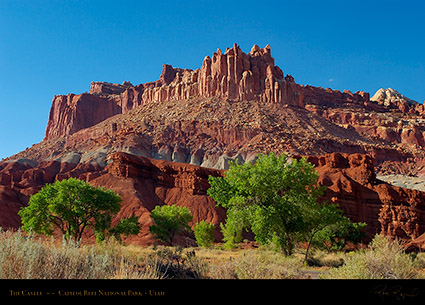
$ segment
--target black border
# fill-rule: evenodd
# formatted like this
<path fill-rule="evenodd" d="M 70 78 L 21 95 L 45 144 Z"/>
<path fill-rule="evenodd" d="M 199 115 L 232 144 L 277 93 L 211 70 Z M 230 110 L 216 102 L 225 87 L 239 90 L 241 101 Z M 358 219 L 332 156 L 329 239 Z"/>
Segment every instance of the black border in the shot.
<path fill-rule="evenodd" d="M 315 280 L 311 279 L 293 280 L 189 280 L 108 280 L 0 280 L 0 300 L 7 298 L 11 300 L 46 297 L 109 298 L 125 298 L 130 297 L 159 299 L 168 297 L 184 300 L 224 301 L 233 298 L 251 300 L 255 299 L 274 300 L 286 303 L 316 301 L 322 301 L 340 303 L 347 303 L 360 302 L 368 304 L 416 304 L 425 303 L 425 280 Z"/>

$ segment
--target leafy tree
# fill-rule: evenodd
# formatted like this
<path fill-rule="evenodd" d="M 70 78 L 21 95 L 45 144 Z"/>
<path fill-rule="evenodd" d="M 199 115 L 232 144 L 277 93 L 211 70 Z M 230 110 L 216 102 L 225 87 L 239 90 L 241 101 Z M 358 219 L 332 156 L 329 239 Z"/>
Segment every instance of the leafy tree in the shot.
<path fill-rule="evenodd" d="M 212 246 L 214 242 L 214 234 L 215 225 L 207 221 L 202 220 L 202 221 L 197 223 L 193 228 L 196 241 L 198 245 L 198 246 L 203 247 L 207 247 L 207 248 Z"/>
<path fill-rule="evenodd" d="M 318 175 L 311 163 L 307 162 L 305 158 L 293 159 L 290 163 L 284 154 L 277 156 L 273 153 L 268 155 L 260 155 L 255 166 L 251 163 L 240 164 L 232 163 L 224 178 L 209 176 L 210 187 L 207 192 L 217 203 L 227 209 L 226 225 L 222 226 L 224 236 L 228 242 L 233 242 L 240 236 L 243 229 L 252 231 L 257 241 L 262 244 L 273 244 L 287 255 L 291 255 L 295 243 L 309 236 L 311 240 L 314 235 L 328 225 L 337 221 L 342 215 L 336 206 L 318 203 L 319 197 L 323 195 L 324 188 L 317 185 Z M 324 219 L 326 224 L 321 224 Z"/>
<path fill-rule="evenodd" d="M 333 226 L 334 227 L 343 224 L 347 225 L 352 223 L 348 218 L 343 215 L 343 211 L 336 205 L 323 203 L 322 204 L 318 203 L 311 205 L 306 212 L 306 221 L 308 224 L 308 231 L 306 232 L 306 236 L 308 243 L 307 249 L 305 255 L 305 261 L 307 260 L 310 248 L 316 235 L 322 233 L 321 237 L 326 238 L 323 232 L 329 232 L 329 228 Z"/>
<path fill-rule="evenodd" d="M 221 231 L 223 235 L 223 239 L 224 243 L 223 245 L 225 249 L 231 249 L 236 247 L 236 245 L 242 241 L 242 234 L 244 227 L 243 223 L 244 219 L 241 214 L 239 215 L 235 214 L 231 216 L 230 215 L 233 211 L 228 209 L 226 222 L 225 224 L 221 223 L 220 224 Z"/>
<path fill-rule="evenodd" d="M 88 228 L 92 227 L 98 240 L 103 240 L 105 235 L 105 231 L 110 230 L 112 217 L 118 213 L 121 207 L 122 198 L 111 190 L 106 190 L 100 187 L 96 188 L 85 182 L 74 178 L 69 178 L 52 184 L 48 184 L 35 194 L 30 197 L 29 205 L 21 209 L 18 213 L 21 218 L 23 231 L 32 231 L 47 235 L 52 235 L 55 228 L 59 228 L 67 240 L 72 239 L 78 243 L 81 239 L 84 231 Z M 135 230 L 127 233 L 137 234 Z"/>
<path fill-rule="evenodd" d="M 174 205 L 165 205 L 161 206 L 157 206 L 152 210 L 151 215 L 154 225 L 149 227 L 150 232 L 159 240 L 166 243 L 171 246 L 173 245 L 173 240 L 175 235 L 183 231 L 189 231 L 190 227 L 188 223 L 193 219 L 189 209 L 186 207 L 182 207 Z"/>
<path fill-rule="evenodd" d="M 361 241 L 361 240 L 365 235 L 364 228 L 366 227 L 366 223 L 361 222 L 357 223 L 353 223 L 347 218 L 328 226 L 322 230 L 317 233 L 313 240 L 314 244 L 319 247 L 326 248 L 328 252 L 342 250 L 347 243 L 347 242 L 351 242 L 355 244 Z"/>
<path fill-rule="evenodd" d="M 120 221 L 117 225 L 109 230 L 109 233 L 113 236 L 118 240 L 121 240 L 121 236 L 124 235 L 126 236 L 131 235 L 135 235 L 139 233 L 140 229 L 140 225 L 138 221 L 136 216 L 130 216 L 132 217 L 121 219 Z"/>

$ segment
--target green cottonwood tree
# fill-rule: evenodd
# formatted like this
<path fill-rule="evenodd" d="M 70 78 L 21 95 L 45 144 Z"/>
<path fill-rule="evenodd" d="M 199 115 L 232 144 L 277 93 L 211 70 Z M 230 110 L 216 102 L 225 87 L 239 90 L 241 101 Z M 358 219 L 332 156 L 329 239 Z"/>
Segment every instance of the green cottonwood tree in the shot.
<path fill-rule="evenodd" d="M 74 178 L 69 178 L 52 184 L 48 184 L 35 194 L 30 197 L 29 205 L 21 209 L 18 213 L 21 217 L 22 227 L 25 231 L 32 231 L 47 235 L 51 235 L 56 227 L 62 232 L 67 240 L 71 239 L 77 242 L 81 240 L 83 232 L 90 227 L 94 229 L 97 240 L 103 240 L 105 236 L 105 232 L 110 230 L 112 217 L 118 213 L 121 207 L 122 198 L 111 190 L 106 190 L 100 187 L 96 188 L 85 182 Z M 120 234 L 124 233 L 137 234 L 134 226 L 138 226 L 137 219 L 131 217 L 130 220 L 122 220 L 118 227 L 121 230 L 115 233 Z M 123 231 L 122 221 L 133 222 L 132 231 Z M 127 229 L 129 226 L 125 222 Z"/>
<path fill-rule="evenodd" d="M 182 231 L 189 231 L 190 229 L 189 223 L 193 218 L 188 208 L 175 205 L 165 205 L 161 206 L 156 206 L 151 212 L 151 217 L 154 223 L 155 224 L 149 227 L 150 232 L 159 240 L 164 242 L 171 246 L 173 245 L 174 236 Z"/>
<path fill-rule="evenodd" d="M 325 227 L 320 223 L 320 218 L 326 219 L 326 226 L 338 221 L 344 216 L 336 210 L 335 205 L 318 204 L 318 198 L 323 195 L 324 188 L 317 185 L 318 175 L 311 163 L 307 162 L 305 158 L 293 159 L 290 163 L 284 154 L 277 156 L 273 153 L 268 155 L 260 155 L 255 165 L 248 163 L 240 165 L 232 162 L 224 177 L 209 177 L 210 187 L 207 192 L 217 203 L 227 209 L 226 225 L 222 226 L 223 232 L 226 242 L 233 243 L 236 238 L 240 239 L 242 229 L 251 230 L 255 235 L 255 239 L 262 244 L 272 243 L 287 255 L 291 254 L 295 243 L 306 237 L 306 235 L 313 236 Z"/>

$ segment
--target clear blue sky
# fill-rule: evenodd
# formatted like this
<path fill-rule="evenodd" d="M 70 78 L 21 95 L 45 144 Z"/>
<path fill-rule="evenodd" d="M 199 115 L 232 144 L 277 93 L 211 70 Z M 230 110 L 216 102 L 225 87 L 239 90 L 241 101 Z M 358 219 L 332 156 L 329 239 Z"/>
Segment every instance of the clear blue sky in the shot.
<path fill-rule="evenodd" d="M 204 57 L 220 48 L 224 50 L 237 42 L 245 52 L 249 52 L 254 43 L 262 47 L 270 43 L 275 61 L 286 74 L 291 74 L 298 83 L 351 91 L 364 90 L 372 94 L 381 87 L 390 87 L 419 102 L 425 101 L 425 1 L 419 0 L 298 1 L 294 0 L 266 1 L 164 1 L 106 1 L 83 0 L 79 1 L 17 0 L 0 0 L 0 159 L 18 152 L 42 140 L 47 122 L 52 99 L 56 94 L 81 93 L 89 90 L 91 81 L 121 82 L 130 80 L 134 85 L 158 79 L 163 63 L 183 68 L 199 68 Z"/>

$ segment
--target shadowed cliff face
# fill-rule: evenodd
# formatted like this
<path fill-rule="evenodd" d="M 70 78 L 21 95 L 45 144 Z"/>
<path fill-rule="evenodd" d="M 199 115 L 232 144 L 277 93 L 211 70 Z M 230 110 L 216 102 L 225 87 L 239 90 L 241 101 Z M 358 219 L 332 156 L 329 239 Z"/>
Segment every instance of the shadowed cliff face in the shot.
<path fill-rule="evenodd" d="M 148 229 L 151 224 L 150 213 L 156 205 L 173 204 L 188 207 L 193 215 L 192 226 L 201 220 L 207 220 L 216 225 L 215 237 L 220 239 L 219 224 L 225 220 L 225 210 L 215 206 L 215 202 L 206 194 L 209 175 L 217 176 L 225 175 L 225 171 L 214 170 L 192 165 L 145 158 L 123 153 L 116 153 L 109 157 L 108 166 L 104 168 L 88 163 L 62 163 L 55 161 L 41 163 L 37 165 L 28 163 L 24 160 L 0 164 L 0 226 L 4 228 L 19 228 L 20 221 L 17 211 L 22 207 L 27 205 L 30 195 L 36 193 L 41 187 L 58 179 L 74 177 L 84 180 L 95 186 L 100 186 L 111 189 L 121 195 L 123 199 L 122 207 L 114 222 L 124 217 L 136 215 L 143 227 L 138 236 L 127 238 L 128 242 L 144 245 L 152 244 L 154 240 Z M 399 188 L 377 180 L 373 168 L 373 161 L 370 156 L 361 154 L 342 154 L 334 153 L 321 156 L 308 157 L 308 161 L 314 164 L 319 174 L 319 184 L 327 186 L 327 191 L 322 199 L 340 205 L 346 215 L 354 221 L 362 221 L 367 223 L 367 233 L 371 236 L 380 232 L 410 241 L 425 231 L 425 192 Z M 193 239 L 186 237 L 178 241 L 183 244 L 193 244 Z"/>

